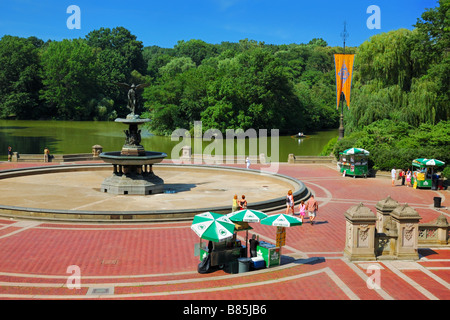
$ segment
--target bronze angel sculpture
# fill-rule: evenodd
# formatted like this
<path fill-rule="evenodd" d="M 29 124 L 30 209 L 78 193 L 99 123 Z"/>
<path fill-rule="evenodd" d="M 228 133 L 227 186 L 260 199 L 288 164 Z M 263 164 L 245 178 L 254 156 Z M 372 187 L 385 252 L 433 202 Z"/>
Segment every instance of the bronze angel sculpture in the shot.
<path fill-rule="evenodd" d="M 131 114 L 133 115 L 135 114 L 136 106 L 136 91 L 145 87 L 149 86 L 149 84 L 141 84 L 137 85 L 133 84 L 131 85 L 124 83 L 114 83 L 114 84 L 124 88 L 128 89 L 128 102 L 127 107 L 131 110 Z"/>

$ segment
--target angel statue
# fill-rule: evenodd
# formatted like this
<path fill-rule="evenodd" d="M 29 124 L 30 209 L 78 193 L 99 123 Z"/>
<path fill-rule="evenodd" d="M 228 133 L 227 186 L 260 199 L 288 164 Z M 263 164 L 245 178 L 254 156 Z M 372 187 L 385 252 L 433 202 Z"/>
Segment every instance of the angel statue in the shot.
<path fill-rule="evenodd" d="M 136 105 L 136 91 L 145 87 L 149 86 L 149 84 L 141 84 L 137 85 L 133 84 L 131 85 L 124 83 L 113 83 L 121 87 L 128 89 L 128 103 L 127 107 L 131 110 L 131 115 L 135 115 Z"/>

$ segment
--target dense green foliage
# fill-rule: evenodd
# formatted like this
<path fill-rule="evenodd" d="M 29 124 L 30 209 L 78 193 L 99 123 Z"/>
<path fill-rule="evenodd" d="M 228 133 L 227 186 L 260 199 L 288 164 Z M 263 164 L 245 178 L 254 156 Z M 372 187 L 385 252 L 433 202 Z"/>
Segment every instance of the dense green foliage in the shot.
<path fill-rule="evenodd" d="M 34 37 L 24 38 L 5 36 L 0 40 L 0 118 L 33 119 L 90 120 L 106 120 L 116 118 L 118 114 L 126 114 L 126 92 L 112 83 L 121 82 L 148 81 L 145 77 L 146 65 L 143 56 L 143 44 L 125 28 L 119 27 L 114 29 L 102 28 L 91 32 L 83 39 L 44 42 Z"/>
<path fill-rule="evenodd" d="M 41 80 L 39 75 L 41 67 L 39 61 L 39 51 L 38 47 L 42 44 L 34 38 L 27 39 L 9 36 L 4 36 L 0 41 L 0 118 L 5 118 L 11 115 L 21 118 L 34 118 L 39 116 L 39 91 L 42 85 Z"/>
<path fill-rule="evenodd" d="M 277 46 L 246 40 L 235 43 L 224 42 L 217 45 L 208 44 L 200 40 L 181 41 L 172 49 L 163 49 L 156 47 L 143 48 L 148 67 L 148 75 L 152 77 L 152 86 L 146 89 L 144 96 L 149 112 L 148 116 L 152 118 L 151 130 L 158 134 L 169 134 L 176 128 L 192 129 L 194 121 L 202 121 L 203 129 L 215 128 L 220 130 L 240 128 L 244 129 L 277 128 L 283 133 L 290 133 L 336 127 L 338 119 L 338 114 L 334 107 L 334 73 L 333 54 L 341 49 L 328 47 L 323 39 L 314 39 L 308 44 L 294 44 Z"/>
<path fill-rule="evenodd" d="M 418 158 L 434 158 L 450 163 L 450 121 L 441 121 L 436 125 L 432 125 L 424 123 L 416 127 L 404 122 L 396 122 L 392 120 L 385 119 L 373 123 L 363 128 L 362 130 L 353 132 L 341 140 L 337 141 L 333 151 L 336 158 L 339 158 L 339 152 L 354 147 L 364 148 L 370 152 L 370 164 L 377 170 L 389 170 L 393 168 L 404 168 L 411 167 L 412 160 Z"/>
<path fill-rule="evenodd" d="M 212 46 L 198 40 L 193 40 L 186 42 L 180 42 L 174 49 L 162 51 L 154 48 L 144 49 L 144 55 L 148 60 L 148 71 L 153 77 L 153 85 L 146 90 L 144 97 L 152 119 L 152 131 L 161 134 L 169 134 L 176 128 L 192 128 L 193 122 L 201 119 L 204 129 L 215 128 L 220 130 L 240 128 L 244 129 L 277 128 L 284 132 L 293 132 L 335 127 L 337 123 L 337 112 L 333 109 L 334 97 L 332 56 L 334 49 L 311 44 L 305 45 L 271 46 L 246 40 L 235 43 L 224 43 Z"/>

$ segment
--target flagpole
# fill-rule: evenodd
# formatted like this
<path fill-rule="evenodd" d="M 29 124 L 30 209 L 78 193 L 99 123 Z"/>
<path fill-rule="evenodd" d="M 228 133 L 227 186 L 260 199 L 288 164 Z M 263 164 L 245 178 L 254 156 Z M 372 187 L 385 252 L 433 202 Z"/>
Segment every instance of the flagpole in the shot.
<path fill-rule="evenodd" d="M 341 110 L 340 121 L 339 132 L 339 136 L 338 140 L 340 140 L 345 137 L 344 136 L 343 112 L 344 106 L 343 100 L 343 95 L 342 91 L 343 87 L 343 71 L 341 68 L 341 82 L 340 87 L 341 85 L 340 92 L 340 98 Z M 345 52 L 346 40 L 348 36 L 348 33 L 346 29 L 346 22 L 344 22 L 344 31 L 340 34 L 343 39 L 343 53 L 345 57 Z"/>

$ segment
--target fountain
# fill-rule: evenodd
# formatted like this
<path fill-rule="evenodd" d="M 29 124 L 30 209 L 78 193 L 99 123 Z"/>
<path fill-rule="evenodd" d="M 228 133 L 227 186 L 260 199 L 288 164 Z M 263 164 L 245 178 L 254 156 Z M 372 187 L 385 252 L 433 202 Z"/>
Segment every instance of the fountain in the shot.
<path fill-rule="evenodd" d="M 117 83 L 115 84 L 128 89 L 128 107 L 132 112 L 124 119 L 119 117 L 114 121 L 129 125 L 128 130 L 124 130 L 126 137 L 124 144 L 121 151 L 109 152 L 104 152 L 99 155 L 102 160 L 113 165 L 113 174 L 104 180 L 101 186 L 101 191 L 114 194 L 122 194 L 145 195 L 164 192 L 164 180 L 153 173 L 153 164 L 161 162 L 168 155 L 162 152 L 146 151 L 141 144 L 141 131 L 138 126 L 152 120 L 148 119 L 141 119 L 139 115 L 135 114 L 136 106 L 136 91 L 146 86 L 145 84 L 133 85 Z"/>

